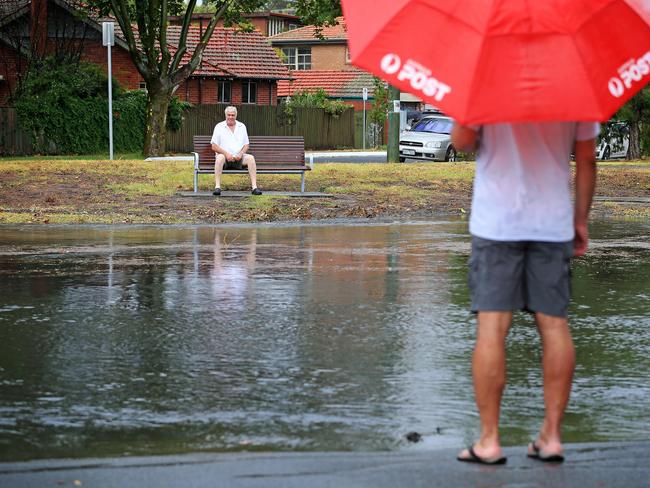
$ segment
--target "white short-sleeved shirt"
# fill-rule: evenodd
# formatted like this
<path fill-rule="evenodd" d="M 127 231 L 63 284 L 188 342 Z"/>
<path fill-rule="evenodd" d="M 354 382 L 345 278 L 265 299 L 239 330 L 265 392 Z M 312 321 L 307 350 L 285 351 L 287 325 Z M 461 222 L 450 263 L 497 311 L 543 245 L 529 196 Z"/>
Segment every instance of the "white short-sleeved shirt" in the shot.
<path fill-rule="evenodd" d="M 211 144 L 216 144 L 226 151 L 232 154 L 238 154 L 245 145 L 249 144 L 249 140 L 246 127 L 243 123 L 235 120 L 235 129 L 233 133 L 228 126 L 226 121 L 222 121 L 215 126 L 211 140 Z"/>
<path fill-rule="evenodd" d="M 571 241 L 574 237 L 573 210 L 570 187 L 570 156 L 575 140 L 588 140 L 597 137 L 601 126 L 595 122 L 546 122 L 540 123 L 492 124 L 479 127 L 479 144 L 469 229 L 471 234 L 482 238 L 503 241 L 518 241 L 527 240 L 557 242 Z"/>

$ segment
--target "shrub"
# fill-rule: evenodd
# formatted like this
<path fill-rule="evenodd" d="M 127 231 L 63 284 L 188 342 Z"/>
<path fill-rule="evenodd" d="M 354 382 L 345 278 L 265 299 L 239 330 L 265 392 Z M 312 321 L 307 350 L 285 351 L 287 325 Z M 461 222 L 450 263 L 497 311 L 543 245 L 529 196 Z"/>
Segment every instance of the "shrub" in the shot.
<path fill-rule="evenodd" d="M 321 108 L 332 117 L 337 118 L 346 110 L 352 107 L 340 100 L 333 100 L 329 99 L 327 94 L 324 89 L 320 88 L 315 91 L 299 91 L 294 94 L 290 98 L 285 104 L 285 112 L 289 118 L 293 118 L 293 112 L 294 108 Z"/>
<path fill-rule="evenodd" d="M 100 152 L 108 148 L 108 136 L 107 77 L 100 67 L 91 63 L 67 64 L 56 63 L 52 57 L 31 68 L 23 82 L 17 96 L 16 107 L 21 126 L 31 132 L 36 151 L 45 154 L 79 154 Z M 145 116 L 147 94 L 141 90 L 126 92 L 113 79 L 113 134 L 115 151 L 132 152 L 142 151 L 144 140 Z M 175 98 L 169 106 L 167 126 L 173 130 L 179 130 L 182 120 L 182 111 L 190 105 Z"/>

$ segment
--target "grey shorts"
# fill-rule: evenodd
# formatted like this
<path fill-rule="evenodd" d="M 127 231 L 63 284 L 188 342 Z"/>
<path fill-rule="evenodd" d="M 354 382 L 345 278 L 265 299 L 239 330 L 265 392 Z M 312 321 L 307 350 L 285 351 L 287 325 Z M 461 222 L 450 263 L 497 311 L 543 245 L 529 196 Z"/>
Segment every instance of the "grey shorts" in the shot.
<path fill-rule="evenodd" d="M 551 316 L 566 317 L 571 293 L 570 261 L 573 254 L 573 241 L 563 242 L 513 241 L 495 241 L 472 236 L 472 249 L 469 264 L 469 284 L 472 311 L 503 311 L 524 310 L 532 312 L 540 312 Z"/>
<path fill-rule="evenodd" d="M 237 160 L 239 161 L 226 161 L 224 165 L 224 169 L 230 169 L 239 170 L 243 169 L 243 165 L 242 160 Z"/>

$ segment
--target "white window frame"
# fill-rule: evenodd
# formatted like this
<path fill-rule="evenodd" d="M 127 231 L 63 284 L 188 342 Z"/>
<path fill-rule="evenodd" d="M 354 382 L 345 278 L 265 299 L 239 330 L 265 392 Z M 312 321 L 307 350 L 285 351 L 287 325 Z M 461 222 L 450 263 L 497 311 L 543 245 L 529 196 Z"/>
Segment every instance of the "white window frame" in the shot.
<path fill-rule="evenodd" d="M 232 85 L 231 81 L 227 80 L 217 80 L 217 103 L 232 103 Z M 223 88 L 227 86 L 228 88 L 228 96 L 226 100 L 223 96 L 224 92 Z"/>
<path fill-rule="evenodd" d="M 242 81 L 242 104 L 257 104 L 258 95 L 257 82 L 251 80 Z M 254 97 L 253 101 L 251 101 L 251 86 L 254 86 Z"/>
<path fill-rule="evenodd" d="M 286 47 L 281 49 L 286 58 L 285 66 L 292 70 L 311 70 L 312 60 L 311 46 L 299 46 L 297 47 Z"/>
<path fill-rule="evenodd" d="M 275 18 L 269 18 L 268 23 L 268 36 L 272 36 L 283 32 L 286 30 L 285 23 L 283 19 Z"/>

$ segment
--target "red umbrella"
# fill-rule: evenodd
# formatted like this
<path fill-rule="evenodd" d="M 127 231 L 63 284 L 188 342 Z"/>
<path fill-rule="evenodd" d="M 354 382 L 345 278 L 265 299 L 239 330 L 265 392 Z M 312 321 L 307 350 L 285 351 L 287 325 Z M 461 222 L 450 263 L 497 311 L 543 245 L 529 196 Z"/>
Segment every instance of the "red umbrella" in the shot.
<path fill-rule="evenodd" d="M 504 122 L 571 120 L 606 120 L 650 80 L 650 0 L 342 0 L 352 63 L 425 100 L 465 124 Z"/>

